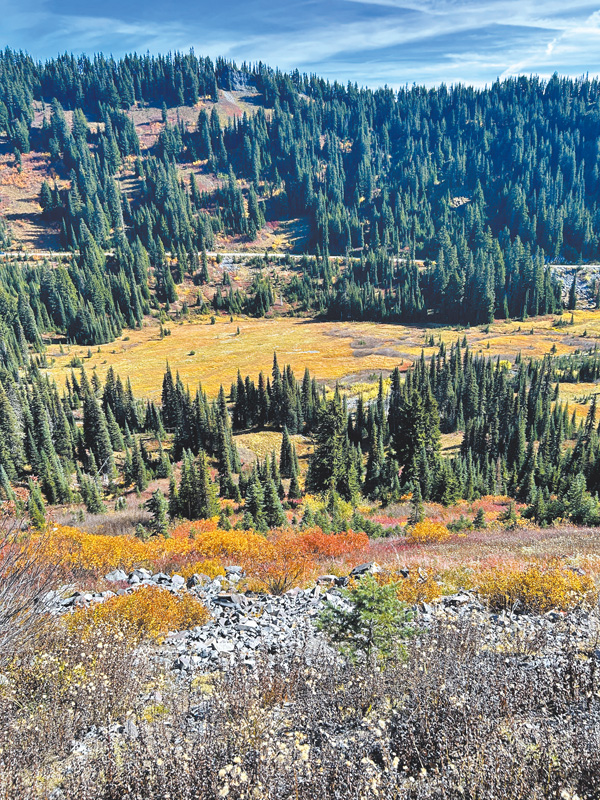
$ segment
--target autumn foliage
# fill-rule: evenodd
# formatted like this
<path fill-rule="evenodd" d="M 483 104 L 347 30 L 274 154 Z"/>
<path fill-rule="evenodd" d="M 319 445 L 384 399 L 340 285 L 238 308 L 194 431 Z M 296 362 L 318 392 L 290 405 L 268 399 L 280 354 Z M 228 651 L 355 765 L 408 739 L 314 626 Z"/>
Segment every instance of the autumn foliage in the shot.
<path fill-rule="evenodd" d="M 427 519 L 413 525 L 408 529 L 407 537 L 410 541 L 418 543 L 441 542 L 451 537 L 450 531 L 444 524 Z"/>
<path fill-rule="evenodd" d="M 103 625 L 124 631 L 130 636 L 160 641 L 170 631 L 189 629 L 206 623 L 211 616 L 203 604 L 190 594 L 185 593 L 176 595 L 163 588 L 151 586 L 141 588 L 131 593 L 110 598 L 102 603 L 77 611 L 69 619 L 69 627 L 80 631 L 85 635 L 86 630 Z"/>
<path fill-rule="evenodd" d="M 314 575 L 323 564 L 336 560 L 354 564 L 369 549 L 368 535 L 350 531 L 337 534 L 325 534 L 317 527 L 300 532 L 275 531 L 267 536 L 251 531 L 219 530 L 215 519 L 178 525 L 169 538 L 158 536 L 145 541 L 132 536 L 110 537 L 82 532 L 74 528 L 55 526 L 50 534 L 49 557 L 59 562 L 64 572 L 73 574 L 84 573 L 97 578 L 118 567 L 127 571 L 143 566 L 154 571 L 177 572 L 187 577 L 195 572 L 202 572 L 212 577 L 224 573 L 223 567 L 228 563 L 238 564 L 264 584 L 263 588 L 295 585 Z"/>
<path fill-rule="evenodd" d="M 586 600 L 596 599 L 597 593 L 593 580 L 587 575 L 580 574 L 574 570 L 557 565 L 542 566 L 536 563 L 519 568 L 497 568 L 483 572 L 478 582 L 478 590 L 481 597 L 487 601 L 492 609 L 497 611 L 516 608 L 533 613 L 543 613 L 551 609 L 568 610 L 576 607 Z"/>
<path fill-rule="evenodd" d="M 421 602 L 430 602 L 442 596 L 442 587 L 439 582 L 435 580 L 433 574 L 418 570 L 414 570 L 410 572 L 408 577 L 393 576 L 393 580 L 396 582 L 397 588 L 396 592 L 398 599 L 409 604 Z"/>

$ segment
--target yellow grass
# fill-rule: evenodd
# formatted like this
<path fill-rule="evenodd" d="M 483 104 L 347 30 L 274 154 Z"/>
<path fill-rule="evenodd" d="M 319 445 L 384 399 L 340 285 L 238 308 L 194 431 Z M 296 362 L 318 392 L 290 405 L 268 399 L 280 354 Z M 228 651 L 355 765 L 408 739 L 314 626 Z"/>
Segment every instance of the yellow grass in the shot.
<path fill-rule="evenodd" d="M 279 456 L 282 439 L 282 433 L 277 431 L 258 431 L 254 432 L 235 434 L 235 441 L 238 448 L 245 448 L 255 454 L 258 458 L 263 459 L 274 452 Z M 298 455 L 302 457 L 310 448 L 310 443 L 308 439 L 301 435 L 292 435 L 290 438 L 294 444 Z"/>
<path fill-rule="evenodd" d="M 568 401 L 570 414 L 575 411 L 577 419 L 585 418 L 589 410 L 589 400 L 592 394 L 596 394 L 599 388 L 598 384 L 592 383 L 561 383 L 559 389 L 559 398 L 563 403 Z"/>
<path fill-rule="evenodd" d="M 513 361 L 519 351 L 523 358 L 541 358 L 555 347 L 557 355 L 592 348 L 600 338 L 600 311 L 575 311 L 573 325 L 556 328 L 554 316 L 519 322 L 494 322 L 487 333 L 485 327 L 465 329 L 453 327 L 340 322 L 315 322 L 298 318 L 257 319 L 218 317 L 214 326 L 206 316 L 183 322 L 168 322 L 172 334 L 161 340 L 157 323 L 149 319 L 141 331 L 126 331 L 122 339 L 104 346 L 89 359 L 85 359 L 88 347 L 71 346 L 62 356 L 57 345 L 49 346 L 48 357 L 56 360 L 50 372 L 61 382 L 70 371 L 69 362 L 74 355 L 83 358 L 88 369 L 95 368 L 102 379 L 110 365 L 124 378 L 130 377 L 136 395 L 158 399 L 166 361 L 191 387 L 200 382 L 209 395 L 215 396 L 221 383 L 227 388 L 236 379 L 237 371 L 256 377 L 261 370 L 270 374 L 273 351 L 277 352 L 280 365 L 290 363 L 300 379 L 306 366 L 317 379 L 333 382 L 346 378 L 354 394 L 362 390 L 373 396 L 373 384 L 379 371 L 388 371 L 397 366 L 406 369 L 424 347 L 426 356 L 436 353 L 441 340 L 448 346 L 465 336 L 473 353 Z M 594 389 L 592 385 L 561 385 L 561 398 L 572 402 Z M 585 416 L 588 407 L 581 403 L 576 413 Z M 435 347 L 425 347 L 425 343 L 433 333 Z M 571 319 L 568 311 L 563 319 Z"/>
<path fill-rule="evenodd" d="M 282 318 L 273 320 L 237 318 L 231 324 L 228 317 L 218 317 L 215 326 L 205 317 L 180 324 L 170 322 L 171 335 L 161 340 L 157 323 L 149 323 L 141 331 L 129 331 L 116 342 L 101 347 L 101 352 L 92 351 L 92 359 L 86 359 L 87 347 L 71 346 L 61 355 L 56 345 L 49 347 L 48 357 L 56 360 L 50 372 L 61 382 L 70 372 L 69 363 L 74 356 L 84 358 L 86 369 L 95 369 L 102 380 L 111 365 L 123 379 L 130 377 L 135 395 L 158 399 L 166 361 L 170 363 L 172 369 L 179 372 L 183 381 L 194 387 L 199 381 L 210 396 L 215 396 L 221 384 L 227 389 L 237 376 L 237 369 L 256 378 L 260 371 L 271 374 L 273 351 L 277 352 L 280 365 L 290 364 L 300 379 L 306 366 L 316 378 L 334 381 L 350 374 L 392 369 L 403 359 L 396 357 L 371 354 L 355 358 L 351 345 L 354 340 L 362 341 L 368 336 L 377 338 L 378 349 L 398 340 L 407 328 L 369 323 L 316 323 L 296 318 Z M 413 356 L 419 352 L 422 342 L 417 341 L 409 345 Z"/>

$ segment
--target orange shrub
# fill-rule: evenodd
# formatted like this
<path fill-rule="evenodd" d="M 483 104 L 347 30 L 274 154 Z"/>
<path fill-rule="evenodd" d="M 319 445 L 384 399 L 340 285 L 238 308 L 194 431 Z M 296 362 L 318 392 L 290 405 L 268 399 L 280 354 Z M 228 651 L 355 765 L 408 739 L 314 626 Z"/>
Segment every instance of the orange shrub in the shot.
<path fill-rule="evenodd" d="M 485 599 L 493 610 L 512 609 L 516 605 L 525 610 L 535 613 L 542 613 L 554 608 L 562 610 L 572 609 L 587 601 L 596 600 L 597 594 L 593 580 L 588 575 L 580 575 L 573 571 L 557 565 L 543 567 L 537 564 L 532 564 L 522 568 L 505 569 L 499 568 L 483 572 L 478 583 L 478 590 L 481 597 Z"/>
<path fill-rule="evenodd" d="M 369 540 L 366 533 L 349 531 L 336 534 L 325 534 L 320 528 L 315 527 L 287 537 L 291 545 L 301 552 L 307 555 L 320 556 L 331 558 L 340 557 L 353 554 L 365 550 L 369 547 Z"/>
<path fill-rule="evenodd" d="M 304 583 L 311 566 L 307 558 L 301 555 L 284 553 L 279 551 L 268 559 L 254 562 L 249 569 L 249 578 L 246 582 L 247 587 L 254 591 L 265 592 L 276 595 L 281 595 L 295 586 Z"/>
<path fill-rule="evenodd" d="M 427 519 L 417 523 L 409 528 L 407 534 L 407 538 L 413 542 L 417 543 L 440 542 L 448 539 L 451 535 L 448 529 L 444 524 Z"/>
<path fill-rule="evenodd" d="M 234 563 L 244 567 L 249 577 L 258 579 L 257 588 L 282 591 L 314 574 L 323 562 L 333 559 L 355 560 L 368 550 L 369 540 L 366 534 L 349 531 L 338 534 L 325 534 L 318 527 L 301 532 L 277 531 L 265 536 L 252 531 L 218 530 L 216 519 L 199 522 L 187 522 L 174 529 L 170 538 L 153 537 L 145 542 L 133 536 L 109 536 L 85 533 L 74 528 L 55 526 L 50 530 L 48 556 L 51 561 L 60 562 L 63 571 L 72 573 L 83 572 L 100 577 L 115 568 L 123 568 L 126 572 L 142 565 L 153 571 L 177 572 L 187 577 L 195 572 L 202 572 L 212 577 L 224 573 L 223 564 Z M 80 579 L 80 575 L 75 574 L 74 580 Z"/>
<path fill-rule="evenodd" d="M 129 594 L 113 597 L 103 602 L 75 612 L 68 620 L 68 625 L 83 632 L 99 625 L 105 625 L 126 631 L 130 635 L 141 638 L 148 638 L 159 642 L 169 631 L 182 630 L 205 624 L 211 616 L 203 604 L 190 594 L 175 595 L 167 590 L 157 587 L 144 587 Z"/>

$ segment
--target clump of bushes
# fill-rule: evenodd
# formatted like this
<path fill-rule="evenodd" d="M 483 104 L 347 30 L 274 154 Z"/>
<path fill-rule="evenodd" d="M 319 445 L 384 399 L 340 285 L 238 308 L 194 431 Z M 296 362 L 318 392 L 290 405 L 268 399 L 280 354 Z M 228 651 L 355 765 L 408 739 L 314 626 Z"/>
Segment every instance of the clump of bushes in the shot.
<path fill-rule="evenodd" d="M 507 569 L 496 568 L 483 573 L 478 584 L 479 595 L 486 600 L 492 610 L 498 611 L 514 609 L 534 613 L 543 613 L 551 609 L 567 610 L 572 609 L 597 598 L 597 593 L 593 580 L 588 576 L 571 569 L 555 565 L 544 567 L 533 563 L 523 568 Z"/>
<path fill-rule="evenodd" d="M 408 526 L 406 535 L 409 540 L 416 543 L 442 542 L 449 538 L 452 534 L 444 524 L 427 519 L 413 525 Z"/>
<path fill-rule="evenodd" d="M 399 577 L 396 581 L 396 594 L 399 600 L 408 604 L 414 604 L 420 602 L 430 602 L 442 596 L 442 587 L 431 573 L 427 573 L 420 570 L 411 570 L 407 577 Z"/>
<path fill-rule="evenodd" d="M 194 574 L 202 574 L 212 579 L 218 576 L 225 576 L 225 570 L 220 560 L 215 558 L 211 558 L 191 563 L 178 570 L 181 575 L 187 579 Z"/>
<path fill-rule="evenodd" d="M 86 632 L 103 625 L 126 631 L 130 637 L 158 641 L 162 640 L 169 631 L 189 629 L 206 623 L 211 616 L 203 604 L 190 594 L 175 595 L 164 589 L 152 586 L 139 589 L 129 594 L 113 597 L 102 603 L 75 612 L 69 620 L 69 628 L 79 630 L 84 637 Z"/>

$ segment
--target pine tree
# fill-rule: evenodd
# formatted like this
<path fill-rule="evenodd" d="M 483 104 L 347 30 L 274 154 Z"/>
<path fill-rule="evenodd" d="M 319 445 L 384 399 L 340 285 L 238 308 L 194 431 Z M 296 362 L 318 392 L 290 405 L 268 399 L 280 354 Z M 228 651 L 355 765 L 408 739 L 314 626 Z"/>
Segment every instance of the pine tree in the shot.
<path fill-rule="evenodd" d="M 266 481 L 264 491 L 264 501 L 263 505 L 266 524 L 270 528 L 282 527 L 288 522 L 284 512 L 274 483 L 269 477 Z"/>
<path fill-rule="evenodd" d="M 148 476 L 138 438 L 134 437 L 131 458 L 131 472 L 129 477 L 131 482 L 135 484 L 137 491 L 142 492 L 148 487 Z"/>
<path fill-rule="evenodd" d="M 112 446 L 105 416 L 95 395 L 88 384 L 84 394 L 83 411 L 83 431 L 86 445 L 93 454 L 102 474 L 112 477 L 115 471 L 115 467 Z"/>
<path fill-rule="evenodd" d="M 31 480 L 29 482 L 29 496 L 27 504 L 27 510 L 32 526 L 38 530 L 42 530 L 46 527 L 45 507 L 41 492 L 38 484 Z"/>
<path fill-rule="evenodd" d="M 266 531 L 268 528 L 265 517 L 264 498 L 263 489 L 260 482 L 256 476 L 248 484 L 246 495 L 246 510 L 252 519 L 254 527 L 259 531 Z"/>
<path fill-rule="evenodd" d="M 196 464 L 197 477 L 196 490 L 196 503 L 195 518 L 204 519 L 208 519 L 217 516 L 219 512 L 219 503 L 216 488 L 210 477 L 207 457 L 205 451 L 200 451 Z"/>
<path fill-rule="evenodd" d="M 280 452 L 279 465 L 280 474 L 282 478 L 291 478 L 294 467 L 294 448 L 288 432 L 287 426 L 284 426 Z"/>
<path fill-rule="evenodd" d="M 156 489 L 146 504 L 146 509 L 152 514 L 152 529 L 157 534 L 167 538 L 169 534 L 168 525 L 168 516 L 169 504 L 167 500 L 160 489 Z"/>

